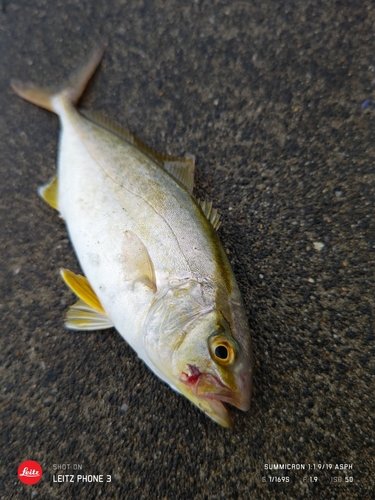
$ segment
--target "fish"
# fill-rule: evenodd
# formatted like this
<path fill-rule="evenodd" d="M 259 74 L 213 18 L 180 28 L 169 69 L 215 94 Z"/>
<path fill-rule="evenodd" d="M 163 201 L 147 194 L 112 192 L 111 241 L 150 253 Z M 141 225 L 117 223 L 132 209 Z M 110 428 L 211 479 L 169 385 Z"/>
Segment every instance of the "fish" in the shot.
<path fill-rule="evenodd" d="M 49 182 L 39 188 L 38 193 L 64 220 L 83 275 L 65 269 L 61 270 L 62 279 L 79 299 L 66 311 L 65 328 L 80 331 L 100 330 L 114 327 L 143 361 L 161 380 L 188 399 L 214 421 L 224 427 L 232 427 L 234 423 L 226 404 L 249 411 L 252 387 L 253 361 L 250 330 L 241 293 L 217 232 L 221 221 L 218 212 L 208 200 L 200 201 L 193 197 L 195 158 L 191 155 L 180 158 L 156 152 L 125 128 L 100 114 L 78 108 L 77 104 L 89 80 L 96 70 L 104 54 L 106 44 L 100 44 L 62 84 L 56 87 L 42 87 L 33 83 L 11 80 L 11 86 L 17 95 L 58 115 L 61 126 L 56 174 Z"/>

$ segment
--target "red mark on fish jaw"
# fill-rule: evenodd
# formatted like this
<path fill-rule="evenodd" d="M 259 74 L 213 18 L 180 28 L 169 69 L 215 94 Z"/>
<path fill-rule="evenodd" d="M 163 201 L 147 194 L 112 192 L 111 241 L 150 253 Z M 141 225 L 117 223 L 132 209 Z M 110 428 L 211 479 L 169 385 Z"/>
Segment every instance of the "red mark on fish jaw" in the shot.
<path fill-rule="evenodd" d="M 203 373 L 194 365 L 188 365 L 188 373 L 184 372 L 183 371 L 180 380 L 182 382 L 191 389 L 195 397 L 204 399 L 211 402 L 214 400 L 223 403 L 229 403 L 235 406 L 239 406 L 238 398 L 233 390 L 225 385 L 218 377 L 210 373 Z"/>
<path fill-rule="evenodd" d="M 187 365 L 190 372 L 190 374 L 183 372 L 181 381 L 187 385 L 190 386 L 195 386 L 198 380 L 202 373 L 200 371 L 195 365 L 189 365 L 191 364 Z"/>

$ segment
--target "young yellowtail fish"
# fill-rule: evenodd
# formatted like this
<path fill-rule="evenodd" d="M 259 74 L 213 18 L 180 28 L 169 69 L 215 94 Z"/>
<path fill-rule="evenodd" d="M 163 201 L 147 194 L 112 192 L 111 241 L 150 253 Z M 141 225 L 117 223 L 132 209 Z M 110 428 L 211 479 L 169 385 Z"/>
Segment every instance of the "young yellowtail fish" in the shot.
<path fill-rule="evenodd" d="M 58 114 L 61 124 L 57 175 L 38 190 L 41 197 L 61 214 L 66 223 L 68 232 L 85 277 L 66 270 L 61 270 L 62 278 L 79 299 L 68 311 L 65 326 L 74 330 L 96 330 L 114 327 L 158 377 L 189 399 L 215 421 L 225 427 L 233 426 L 224 402 L 245 410 L 249 410 L 253 367 L 250 334 L 238 286 L 217 234 L 219 215 L 209 202 L 200 203 L 192 197 L 194 169 L 194 157 L 174 158 L 155 152 L 119 125 L 99 115 L 77 110 L 75 106 L 105 52 L 103 46 L 93 52 L 86 62 L 61 87 L 47 88 L 12 80 L 13 90 L 24 99 Z"/>

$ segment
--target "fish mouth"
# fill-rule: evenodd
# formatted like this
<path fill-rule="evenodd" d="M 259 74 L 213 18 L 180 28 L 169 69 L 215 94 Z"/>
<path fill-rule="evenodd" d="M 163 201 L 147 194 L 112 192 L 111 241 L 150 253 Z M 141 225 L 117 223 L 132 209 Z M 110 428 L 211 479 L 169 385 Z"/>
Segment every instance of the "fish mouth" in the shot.
<path fill-rule="evenodd" d="M 181 388 L 184 395 L 186 396 L 202 410 L 213 420 L 223 426 L 229 428 L 233 427 L 233 421 L 225 405 L 230 404 L 242 410 L 248 410 L 249 406 L 249 402 L 243 398 L 241 391 L 235 391 L 222 383 L 218 377 L 210 373 L 201 373 L 198 368 L 192 365 L 188 365 L 190 374 L 183 373 L 183 377 L 179 380 L 183 381 L 185 391 Z"/>

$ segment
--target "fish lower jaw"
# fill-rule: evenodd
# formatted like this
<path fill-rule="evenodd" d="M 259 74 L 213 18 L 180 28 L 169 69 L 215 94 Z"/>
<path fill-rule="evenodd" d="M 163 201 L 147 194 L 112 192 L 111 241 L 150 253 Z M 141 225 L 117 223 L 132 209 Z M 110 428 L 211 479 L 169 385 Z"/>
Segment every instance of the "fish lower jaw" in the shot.
<path fill-rule="evenodd" d="M 233 427 L 233 421 L 224 403 L 228 403 L 238 407 L 237 399 L 229 388 L 224 387 L 216 377 L 210 374 L 201 373 L 195 366 L 189 366 L 190 375 L 184 373 L 180 379 L 178 388 L 180 392 L 214 421 L 224 427 L 229 428 Z M 207 379 L 212 383 L 207 388 Z M 213 390 L 213 386 L 216 387 L 217 391 Z"/>
<path fill-rule="evenodd" d="M 199 403 L 196 403 L 211 419 L 223 426 L 228 428 L 232 428 L 234 424 L 226 405 L 229 404 L 243 411 L 249 410 L 249 403 L 240 401 L 236 398 L 228 396 L 224 396 L 215 394 L 207 394 L 196 396 L 202 401 L 204 401 L 204 408 L 201 407 Z M 210 410 L 205 409 L 208 403 Z"/>
<path fill-rule="evenodd" d="M 212 420 L 224 427 L 229 428 L 233 428 L 234 424 L 233 420 L 228 411 L 224 403 L 217 399 L 212 398 L 205 396 L 201 396 L 200 398 L 202 406 L 199 404 L 197 404 Z"/>

